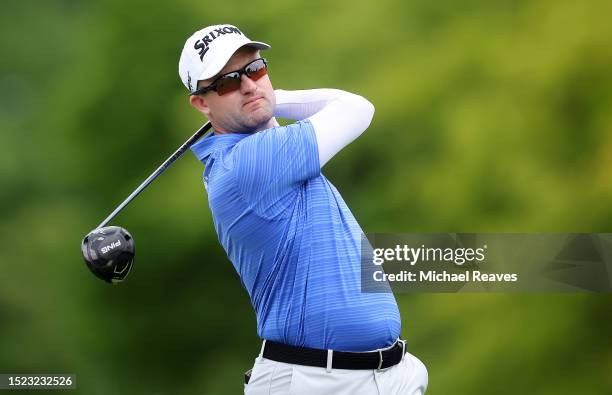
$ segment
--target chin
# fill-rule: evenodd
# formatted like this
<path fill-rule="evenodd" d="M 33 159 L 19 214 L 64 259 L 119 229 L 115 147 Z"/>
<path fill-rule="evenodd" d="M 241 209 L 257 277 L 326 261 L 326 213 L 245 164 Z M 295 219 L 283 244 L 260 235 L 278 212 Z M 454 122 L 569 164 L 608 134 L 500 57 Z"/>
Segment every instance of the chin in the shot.
<path fill-rule="evenodd" d="M 261 128 L 265 128 L 270 122 L 273 116 L 271 112 L 264 109 L 257 109 L 249 118 L 249 125 L 257 129 Z"/>

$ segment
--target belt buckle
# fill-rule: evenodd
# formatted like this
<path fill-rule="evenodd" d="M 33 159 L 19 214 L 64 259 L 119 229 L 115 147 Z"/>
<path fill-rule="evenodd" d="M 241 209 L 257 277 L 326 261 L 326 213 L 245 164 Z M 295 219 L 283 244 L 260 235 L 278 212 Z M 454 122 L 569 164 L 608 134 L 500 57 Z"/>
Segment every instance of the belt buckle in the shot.
<path fill-rule="evenodd" d="M 402 355 L 400 361 L 400 363 L 403 359 L 405 354 L 406 345 L 406 341 L 401 339 L 398 339 L 394 345 L 388 350 L 390 350 L 398 346 L 398 342 L 401 346 L 402 350 Z M 379 348 L 378 352 L 379 356 L 379 363 L 377 368 L 375 370 L 380 371 L 382 367 L 383 363 L 383 350 Z"/>

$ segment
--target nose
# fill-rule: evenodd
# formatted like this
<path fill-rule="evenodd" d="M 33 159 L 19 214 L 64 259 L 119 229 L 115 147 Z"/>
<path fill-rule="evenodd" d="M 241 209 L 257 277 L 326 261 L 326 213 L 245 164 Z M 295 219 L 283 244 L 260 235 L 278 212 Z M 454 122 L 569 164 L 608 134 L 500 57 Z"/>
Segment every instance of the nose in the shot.
<path fill-rule="evenodd" d="M 240 89 L 243 94 L 248 94 L 253 92 L 257 90 L 257 86 L 255 82 L 249 78 L 246 74 L 242 74 L 244 75 L 241 75 L 241 85 Z"/>

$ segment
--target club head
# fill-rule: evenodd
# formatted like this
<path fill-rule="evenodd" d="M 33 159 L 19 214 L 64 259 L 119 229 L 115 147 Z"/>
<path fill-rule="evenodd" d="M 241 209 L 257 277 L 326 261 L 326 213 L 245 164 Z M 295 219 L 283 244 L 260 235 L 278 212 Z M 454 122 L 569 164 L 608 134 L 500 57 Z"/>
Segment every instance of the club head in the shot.
<path fill-rule="evenodd" d="M 108 226 L 91 231 L 82 241 L 81 248 L 85 262 L 92 273 L 101 279 L 109 283 L 117 283 L 123 281 L 127 276 L 132 268 L 135 252 L 134 240 L 128 231 L 123 228 L 115 226 Z"/>

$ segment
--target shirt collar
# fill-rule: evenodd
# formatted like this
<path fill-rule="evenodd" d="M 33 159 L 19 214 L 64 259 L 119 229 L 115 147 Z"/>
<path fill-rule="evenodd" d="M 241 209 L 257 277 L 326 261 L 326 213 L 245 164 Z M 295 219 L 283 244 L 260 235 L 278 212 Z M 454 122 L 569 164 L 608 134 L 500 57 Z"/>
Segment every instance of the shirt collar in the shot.
<path fill-rule="evenodd" d="M 226 148 L 231 147 L 244 138 L 251 134 L 227 133 L 229 134 L 219 134 L 221 135 L 212 134 L 194 144 L 191 148 L 192 151 L 200 161 L 205 162 L 210 155 L 214 152 L 226 149 Z"/>

